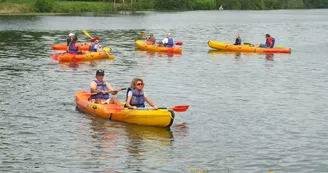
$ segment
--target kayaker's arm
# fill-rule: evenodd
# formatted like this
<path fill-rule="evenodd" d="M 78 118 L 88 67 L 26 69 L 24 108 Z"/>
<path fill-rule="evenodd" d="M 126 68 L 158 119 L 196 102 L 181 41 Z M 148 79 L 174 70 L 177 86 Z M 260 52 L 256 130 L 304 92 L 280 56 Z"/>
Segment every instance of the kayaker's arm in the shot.
<path fill-rule="evenodd" d="M 122 89 L 119 88 L 115 90 L 114 90 L 108 82 L 106 82 L 106 85 L 108 90 L 110 94 L 115 95 Z"/>
<path fill-rule="evenodd" d="M 136 110 L 134 109 L 138 109 L 137 108 L 136 106 L 131 106 L 130 103 L 132 97 L 130 96 L 127 97 L 126 105 L 128 108 Z"/>
<path fill-rule="evenodd" d="M 158 107 L 152 103 L 152 102 L 146 95 L 145 97 L 145 101 L 151 106 L 155 109 L 158 109 Z"/>
<path fill-rule="evenodd" d="M 96 89 L 97 85 L 97 83 L 93 81 L 92 81 L 90 85 L 90 92 L 93 93 L 100 93 L 105 94 L 106 92 L 102 90 L 98 90 Z"/>

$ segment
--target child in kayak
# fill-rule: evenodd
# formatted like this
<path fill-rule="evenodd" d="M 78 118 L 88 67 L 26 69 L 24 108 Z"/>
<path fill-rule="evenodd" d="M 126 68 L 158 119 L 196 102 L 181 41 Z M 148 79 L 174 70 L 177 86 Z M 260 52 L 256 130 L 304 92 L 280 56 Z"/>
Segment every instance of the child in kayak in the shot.
<path fill-rule="evenodd" d="M 99 70 L 96 71 L 96 80 L 92 81 L 90 85 L 90 92 L 92 93 L 96 93 L 91 96 L 91 102 L 93 102 L 99 104 L 115 104 L 120 107 L 122 107 L 118 99 L 113 97 L 111 98 L 109 94 L 114 95 L 115 95 L 122 89 L 118 88 L 115 90 L 113 89 L 109 83 L 103 80 L 104 76 L 104 70 L 99 69 Z"/>
<path fill-rule="evenodd" d="M 100 48 L 101 50 L 101 45 L 99 45 L 99 37 L 97 37 L 90 40 L 91 43 L 90 44 L 89 51 L 92 52 L 98 52 L 99 50 Z"/>
<path fill-rule="evenodd" d="M 134 78 L 131 82 L 131 85 L 129 89 L 128 87 L 126 98 L 126 104 L 125 106 L 131 109 L 144 108 L 145 106 L 145 102 L 146 102 L 155 109 L 158 109 L 158 107 L 151 102 L 153 101 L 151 101 L 143 90 L 144 84 L 142 79 L 138 78 Z"/>
<path fill-rule="evenodd" d="M 234 45 L 241 45 L 242 41 L 239 34 L 238 35 L 237 33 L 236 38 Z"/>

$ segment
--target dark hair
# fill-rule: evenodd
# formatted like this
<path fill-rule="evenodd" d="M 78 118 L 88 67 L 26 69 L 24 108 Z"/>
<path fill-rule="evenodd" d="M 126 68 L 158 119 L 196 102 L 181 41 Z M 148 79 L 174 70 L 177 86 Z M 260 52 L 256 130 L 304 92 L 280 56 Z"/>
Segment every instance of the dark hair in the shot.
<path fill-rule="evenodd" d="M 264 35 L 267 37 L 270 37 L 270 35 L 268 34 Z"/>
<path fill-rule="evenodd" d="M 72 39 L 75 43 L 78 39 L 76 35 L 75 34 L 72 38 Z"/>
<path fill-rule="evenodd" d="M 104 70 L 100 69 L 99 68 L 96 72 L 96 76 L 103 76 L 104 74 Z"/>

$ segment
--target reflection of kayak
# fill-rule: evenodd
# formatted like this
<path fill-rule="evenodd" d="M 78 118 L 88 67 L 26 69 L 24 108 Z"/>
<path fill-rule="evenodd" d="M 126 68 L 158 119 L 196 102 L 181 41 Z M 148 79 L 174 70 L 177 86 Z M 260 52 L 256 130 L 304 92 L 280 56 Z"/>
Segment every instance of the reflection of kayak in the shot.
<path fill-rule="evenodd" d="M 221 42 L 212 41 L 208 41 L 208 46 L 215 49 L 230 51 L 244 52 L 248 52 L 265 53 L 291 53 L 291 49 L 289 48 L 261 48 L 249 45 L 235 45 L 227 43 Z"/>
<path fill-rule="evenodd" d="M 136 40 L 135 43 L 136 47 L 139 49 L 147 51 L 157 52 L 161 52 L 176 53 L 182 53 L 182 48 L 180 47 L 171 47 L 173 48 L 168 47 L 164 47 L 148 44 L 146 44 L 148 43 L 142 40 Z"/>
<path fill-rule="evenodd" d="M 109 53 L 109 57 L 108 56 L 106 52 L 88 52 L 87 50 L 87 52 L 80 54 L 74 54 L 66 53 L 58 56 L 59 63 L 60 62 L 77 61 L 88 61 L 100 59 L 106 59 L 104 58 L 114 59 L 114 56 L 110 54 Z"/>
<path fill-rule="evenodd" d="M 156 110 L 135 110 L 125 109 L 117 111 L 110 111 L 113 105 L 109 104 L 97 104 L 89 102 L 88 99 L 91 94 L 85 91 L 81 91 L 76 93 L 76 103 L 78 108 L 83 111 L 103 118 L 107 118 L 114 121 L 124 122 L 129 123 L 143 125 L 154 126 L 165 127 L 169 127 L 173 124 L 175 113 L 171 110 L 164 109 Z"/>
<path fill-rule="evenodd" d="M 53 45 L 51 46 L 53 50 L 68 50 L 68 46 L 65 44 L 60 44 L 58 45 Z M 85 51 L 89 50 L 89 45 L 88 44 L 84 44 L 78 49 L 80 50 L 84 50 Z"/>

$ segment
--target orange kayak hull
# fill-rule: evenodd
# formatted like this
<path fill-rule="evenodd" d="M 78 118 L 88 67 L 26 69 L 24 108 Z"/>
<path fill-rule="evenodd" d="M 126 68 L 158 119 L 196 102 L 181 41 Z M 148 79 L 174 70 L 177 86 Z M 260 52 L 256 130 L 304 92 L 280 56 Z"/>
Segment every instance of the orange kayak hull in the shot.
<path fill-rule="evenodd" d="M 59 62 L 63 62 L 78 61 L 90 61 L 95 60 L 108 58 L 111 59 L 115 57 L 109 54 L 109 56 L 105 53 L 107 52 L 84 52 L 86 53 L 78 54 L 74 54 L 66 53 L 62 55 L 59 55 L 58 58 Z"/>
<path fill-rule="evenodd" d="M 111 111 L 111 107 L 114 105 L 108 104 L 96 104 L 89 101 L 90 93 L 84 91 L 80 91 L 76 93 L 76 103 L 78 108 L 84 112 L 100 117 L 111 120 L 115 121 L 128 123 L 142 125 L 150 126 L 165 127 L 169 127 L 173 124 L 175 113 L 171 110 L 162 109 L 156 110 L 140 110 L 122 109 L 118 111 Z"/>
<path fill-rule="evenodd" d="M 254 46 L 246 45 L 235 45 L 227 43 L 221 42 L 212 41 L 208 41 L 208 46 L 214 49 L 229 51 L 244 52 L 264 53 L 291 53 L 291 49 L 289 48 L 262 48 Z"/>
<path fill-rule="evenodd" d="M 58 45 L 53 45 L 50 47 L 54 50 L 64 50 L 62 51 L 68 50 L 68 46 L 65 44 L 60 44 Z M 88 44 L 84 44 L 78 49 L 82 51 L 83 50 L 84 51 L 88 51 L 89 49 L 89 45 Z"/>

